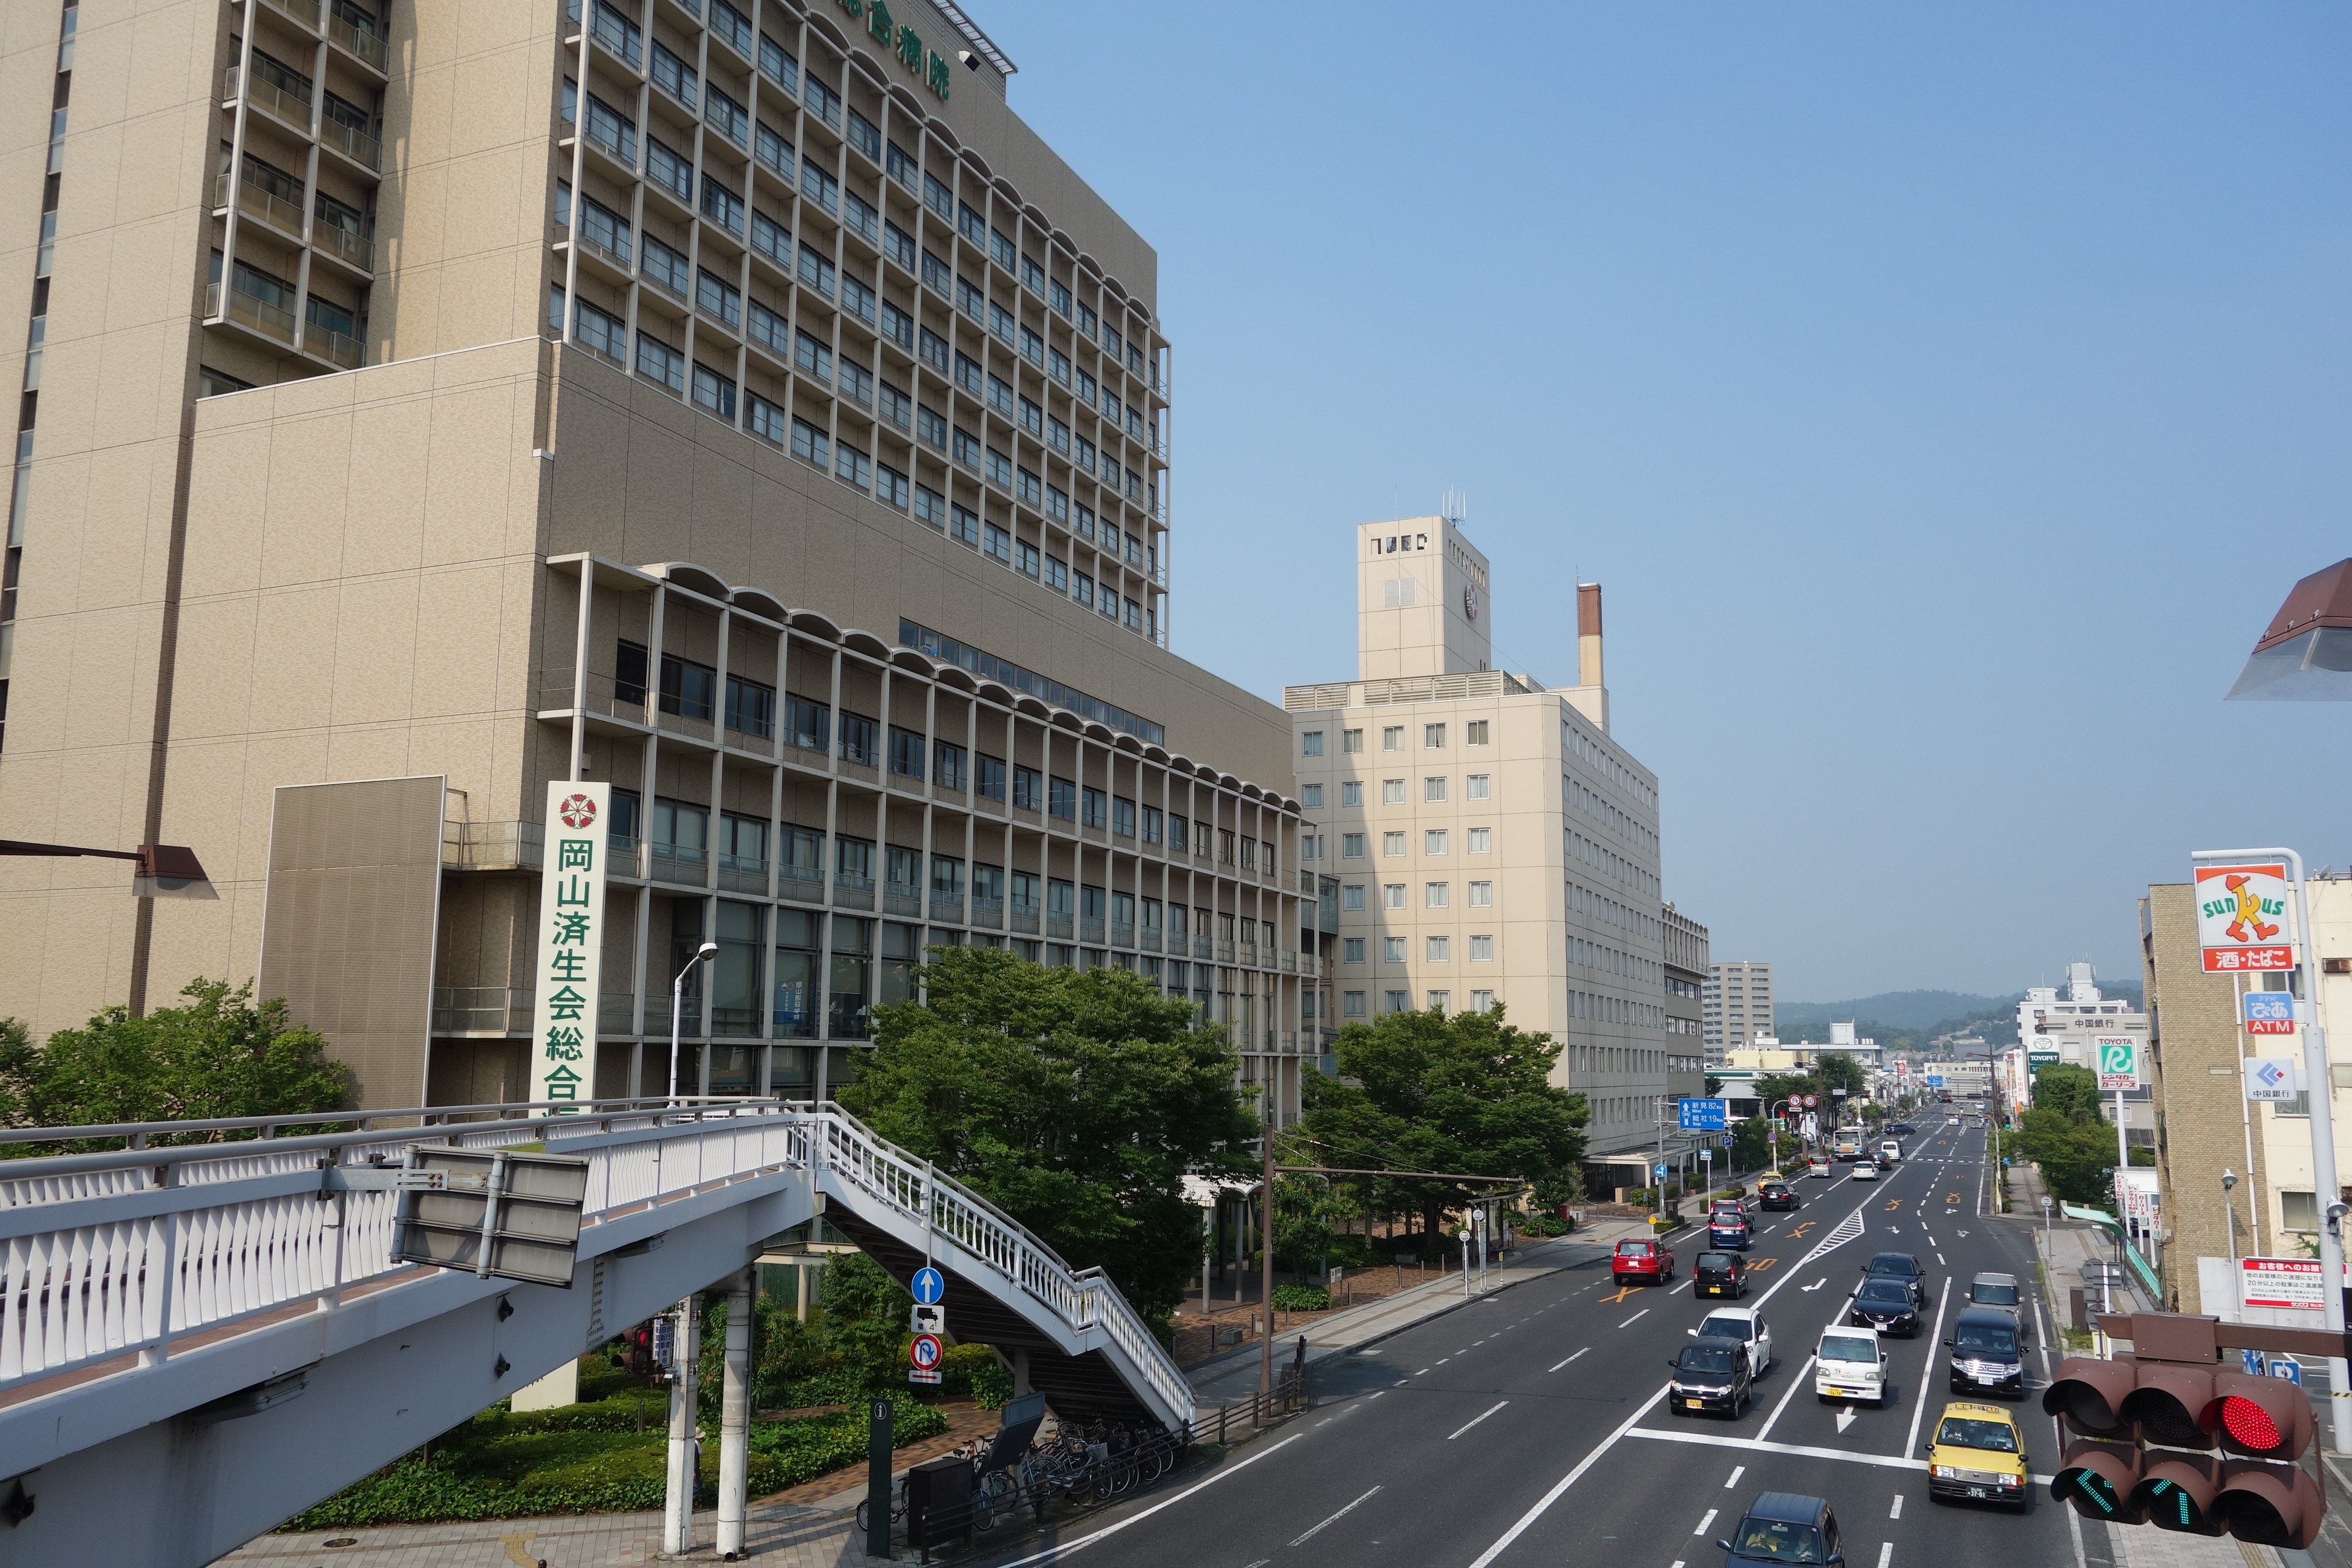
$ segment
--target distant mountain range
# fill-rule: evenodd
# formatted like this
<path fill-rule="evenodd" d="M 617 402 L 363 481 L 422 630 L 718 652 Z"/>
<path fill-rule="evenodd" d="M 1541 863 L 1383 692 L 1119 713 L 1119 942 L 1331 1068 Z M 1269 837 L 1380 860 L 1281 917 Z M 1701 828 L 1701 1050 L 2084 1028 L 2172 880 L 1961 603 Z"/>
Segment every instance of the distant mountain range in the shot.
<path fill-rule="evenodd" d="M 2022 992 L 1999 996 L 1937 990 L 1914 990 L 1827 1003 L 1787 1003 L 1775 1005 L 1775 1026 L 1780 1038 L 1825 1040 L 1829 1023 L 1853 1020 L 1863 1037 L 1878 1040 L 1883 1047 L 1915 1047 L 1943 1035 L 1969 1031 L 2006 1038 Z M 2099 982 L 2103 998 L 2124 1000 L 2138 1007 L 2142 989 L 2138 982 Z"/>

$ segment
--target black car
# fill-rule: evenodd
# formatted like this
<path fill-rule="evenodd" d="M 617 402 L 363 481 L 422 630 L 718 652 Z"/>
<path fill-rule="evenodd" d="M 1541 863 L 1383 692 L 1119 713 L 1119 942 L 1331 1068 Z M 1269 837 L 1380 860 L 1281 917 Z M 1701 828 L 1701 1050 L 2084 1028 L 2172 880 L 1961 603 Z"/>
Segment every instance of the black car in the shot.
<path fill-rule="evenodd" d="M 1759 1207 L 1765 1211 L 1795 1211 L 1801 1205 L 1793 1189 L 1782 1183 L 1775 1182 L 1763 1184 L 1758 1190 Z"/>
<path fill-rule="evenodd" d="M 1927 1294 L 1925 1270 L 1916 1256 L 1892 1252 L 1883 1252 L 1874 1256 L 1861 1269 L 1868 1280 L 1889 1279 L 1904 1281 L 1910 1291 L 1914 1305 L 1924 1308 Z"/>
<path fill-rule="evenodd" d="M 1910 1289 L 1902 1279 L 1888 1278 L 1866 1279 L 1852 1297 L 1846 1321 L 1853 1325 L 1876 1328 L 1882 1334 L 1890 1333 L 1907 1338 L 1916 1337 L 1920 1332 L 1920 1305 L 1914 1298 Z"/>
<path fill-rule="evenodd" d="M 2025 1394 L 2024 1342 L 2015 1316 L 2006 1308 L 1973 1305 L 1961 1310 L 1955 1321 L 1953 1337 L 1944 1342 L 1950 1352 L 1949 1387 L 1954 1394 L 1990 1392 L 2021 1397 Z"/>
<path fill-rule="evenodd" d="M 1669 1410 L 1677 1415 L 1718 1409 L 1735 1419 L 1744 1412 L 1751 1398 L 1752 1372 L 1747 1343 L 1737 1340 L 1706 1336 L 1687 1343 L 1669 1364 L 1674 1373 L 1667 1397 Z"/>
<path fill-rule="evenodd" d="M 1745 1294 L 1747 1287 L 1745 1263 L 1736 1253 L 1707 1250 L 1697 1255 L 1693 1267 L 1694 1296 L 1737 1299 Z"/>
<path fill-rule="evenodd" d="M 1891 1135 L 1900 1136 L 1914 1134 L 1917 1129 L 1910 1122 L 1898 1122 L 1887 1127 L 1886 1131 Z"/>
<path fill-rule="evenodd" d="M 1837 1523 L 1830 1506 L 1822 1499 L 1790 1493 L 1767 1492 L 1759 1495 L 1743 1514 L 1729 1539 L 1717 1539 L 1717 1545 L 1727 1552 L 1726 1568 L 1747 1564 L 1795 1565 L 1824 1565 L 1846 1562 Z"/>

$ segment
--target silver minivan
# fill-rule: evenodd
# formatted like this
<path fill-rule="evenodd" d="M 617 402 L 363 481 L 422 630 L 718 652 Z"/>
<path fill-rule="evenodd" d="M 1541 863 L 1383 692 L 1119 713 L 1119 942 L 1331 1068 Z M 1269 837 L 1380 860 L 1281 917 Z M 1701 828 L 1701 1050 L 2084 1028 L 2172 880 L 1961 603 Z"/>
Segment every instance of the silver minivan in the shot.
<path fill-rule="evenodd" d="M 1887 1356 L 1877 1330 L 1869 1326 L 1838 1326 L 1824 1331 L 1818 1344 L 1814 1373 L 1817 1398 L 1823 1402 L 1840 1399 L 1864 1401 L 1882 1408 L 1887 1401 Z"/>

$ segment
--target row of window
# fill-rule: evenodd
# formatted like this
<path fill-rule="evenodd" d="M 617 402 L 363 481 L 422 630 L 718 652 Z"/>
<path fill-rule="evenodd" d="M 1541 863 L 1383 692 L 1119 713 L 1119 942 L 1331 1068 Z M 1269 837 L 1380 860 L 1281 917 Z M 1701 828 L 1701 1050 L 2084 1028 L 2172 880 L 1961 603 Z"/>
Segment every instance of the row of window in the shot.
<path fill-rule="evenodd" d="M 1444 804 L 1449 800 L 1451 781 L 1448 775 L 1433 775 L 1423 779 L 1422 800 L 1429 804 Z M 1485 801 L 1491 798 L 1491 774 L 1475 773 L 1464 776 L 1465 801 Z M 1400 778 L 1381 780 L 1381 804 L 1388 806 L 1407 804 L 1407 781 Z M 1339 785 L 1339 804 L 1342 808 L 1361 807 L 1365 803 L 1363 781 L 1343 781 Z M 1304 805 L 1309 808 L 1322 807 L 1324 785 L 1314 784 L 1303 785 Z"/>
<path fill-rule="evenodd" d="M 1486 879 L 1466 881 L 1466 908 L 1490 908 L 1494 906 L 1494 882 Z M 1423 909 L 1442 909 L 1450 907 L 1450 882 L 1432 881 L 1423 884 Z M 1381 909 L 1399 911 L 1407 908 L 1407 884 L 1383 884 L 1381 890 Z M 1341 909 L 1354 913 L 1366 910 L 1366 886 L 1353 883 L 1341 885 Z"/>
<path fill-rule="evenodd" d="M 1448 829 L 1423 829 L 1422 853 L 1425 856 L 1448 856 L 1453 834 Z M 1491 827 L 1478 826 L 1463 830 L 1467 854 L 1490 854 L 1493 845 Z M 1340 859 L 1361 859 L 1366 858 L 1368 835 L 1361 833 L 1340 834 Z M 1389 831 L 1381 833 L 1382 858 L 1402 858 L 1408 854 L 1408 832 Z M 1319 858 L 1319 853 L 1306 858 Z M 1319 839 L 1316 847 L 1320 851 Z"/>
<path fill-rule="evenodd" d="M 1465 721 L 1462 726 L 1464 745 L 1477 746 L 1489 745 L 1491 721 Z M 1441 751 L 1446 747 L 1450 726 L 1444 722 L 1429 722 L 1423 725 L 1423 748 Z M 1404 751 L 1407 725 L 1393 725 L 1381 728 L 1381 750 L 1388 752 Z M 1302 731 L 1300 737 L 1303 756 L 1325 755 L 1325 731 Z M 1356 728 L 1341 730 L 1341 753 L 1358 753 L 1364 750 L 1364 730 Z"/>
<path fill-rule="evenodd" d="M 1423 960 L 1429 963 L 1446 963 L 1453 958 L 1450 935 L 1425 935 Z M 1467 937 L 1468 960 L 1475 963 L 1492 962 L 1495 956 L 1494 937 L 1490 934 L 1473 934 Z M 1407 963 L 1407 936 L 1382 936 L 1381 962 L 1391 963 Z M 1343 963 L 1360 964 L 1365 962 L 1367 938 L 1343 938 L 1341 944 Z"/>
<path fill-rule="evenodd" d="M 1344 1018 L 1364 1018 L 1367 1015 L 1368 993 L 1360 989 L 1341 992 L 1341 1014 Z M 1400 988 L 1382 992 L 1382 1014 L 1399 1014 L 1413 1010 L 1411 992 Z M 1452 1012 L 1452 992 L 1444 989 L 1433 989 L 1425 993 L 1425 1010 L 1442 1014 Z M 1469 1013 L 1483 1013 L 1494 1008 L 1494 993 L 1490 988 L 1469 991 Z"/>

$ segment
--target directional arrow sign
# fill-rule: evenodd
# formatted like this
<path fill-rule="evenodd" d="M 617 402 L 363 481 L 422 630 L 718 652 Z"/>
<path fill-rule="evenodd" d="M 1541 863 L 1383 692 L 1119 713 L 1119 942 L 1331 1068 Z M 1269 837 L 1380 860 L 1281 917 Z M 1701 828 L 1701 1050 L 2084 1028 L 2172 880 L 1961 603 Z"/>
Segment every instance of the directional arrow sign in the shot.
<path fill-rule="evenodd" d="M 909 1286 L 916 1303 L 927 1306 L 939 1305 L 944 1299 L 944 1280 L 942 1273 L 934 1267 L 926 1266 L 916 1272 Z"/>

